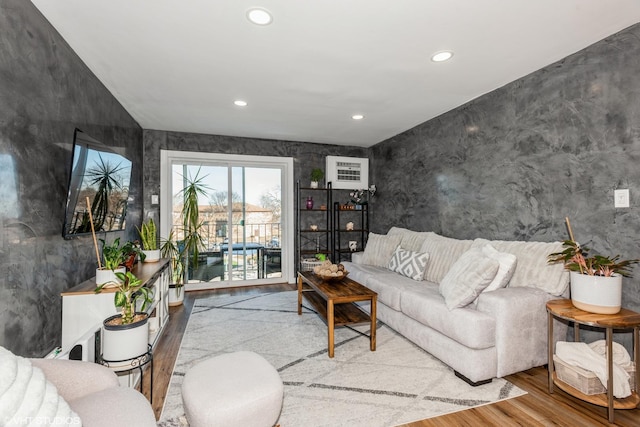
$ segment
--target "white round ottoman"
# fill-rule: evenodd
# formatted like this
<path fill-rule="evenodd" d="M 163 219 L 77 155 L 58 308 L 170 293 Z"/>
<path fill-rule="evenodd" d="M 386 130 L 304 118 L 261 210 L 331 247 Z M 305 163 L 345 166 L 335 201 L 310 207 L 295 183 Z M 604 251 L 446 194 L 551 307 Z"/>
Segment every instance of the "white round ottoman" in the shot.
<path fill-rule="evenodd" d="M 261 356 L 253 352 L 243 351 L 217 356 L 199 363 L 186 372 L 182 385 L 182 399 L 186 417 L 192 427 L 212 427 L 216 426 L 233 427 L 271 427 L 277 423 L 282 407 L 284 389 L 282 381 L 274 367 Z"/>

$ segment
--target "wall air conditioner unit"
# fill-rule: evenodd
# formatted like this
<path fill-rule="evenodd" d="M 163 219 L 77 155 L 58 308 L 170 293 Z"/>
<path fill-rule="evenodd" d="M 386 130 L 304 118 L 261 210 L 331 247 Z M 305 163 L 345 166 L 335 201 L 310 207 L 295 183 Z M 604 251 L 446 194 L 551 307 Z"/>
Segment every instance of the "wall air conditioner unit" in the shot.
<path fill-rule="evenodd" d="M 369 187 L 368 180 L 368 158 L 343 157 L 337 156 L 326 156 L 326 181 L 332 183 L 332 188 L 337 189 L 365 189 Z"/>

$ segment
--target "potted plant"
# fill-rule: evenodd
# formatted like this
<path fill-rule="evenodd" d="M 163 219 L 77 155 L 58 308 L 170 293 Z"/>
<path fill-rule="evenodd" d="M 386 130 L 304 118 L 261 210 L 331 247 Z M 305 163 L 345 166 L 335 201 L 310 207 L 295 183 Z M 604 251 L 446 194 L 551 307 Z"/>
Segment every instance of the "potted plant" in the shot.
<path fill-rule="evenodd" d="M 318 168 L 314 168 L 311 172 L 310 177 L 311 182 L 310 183 L 310 187 L 313 188 L 318 188 L 319 183 L 324 177 L 324 173 L 322 169 Z"/>
<path fill-rule="evenodd" d="M 120 245 L 120 239 L 118 236 L 111 244 L 107 244 L 104 239 L 100 239 L 102 246 L 102 262 L 96 270 L 96 284 L 101 286 L 113 284 L 118 284 L 116 272 L 125 273 L 127 268 L 123 265 L 127 258 L 128 253 L 126 253 Z"/>
<path fill-rule="evenodd" d="M 172 281 L 170 285 L 169 302 L 171 306 L 182 304 L 184 296 L 182 292 L 186 274 L 198 267 L 200 248 L 204 246 L 203 238 L 201 234 L 203 224 L 200 220 L 198 199 L 199 195 L 205 195 L 209 188 L 203 181 L 204 177 L 199 177 L 199 170 L 194 178 L 186 178 L 186 185 L 180 192 L 183 199 L 183 204 L 180 217 L 181 226 L 178 230 L 182 236 L 182 239 L 178 239 L 176 230 L 172 229 L 169 235 L 163 242 L 161 246 L 161 256 L 172 259 Z"/>
<path fill-rule="evenodd" d="M 167 258 L 171 260 L 171 279 L 169 287 L 169 306 L 176 306 L 182 304 L 184 297 L 182 290 L 184 283 L 184 272 L 183 255 L 179 248 L 179 243 L 175 239 L 175 234 L 173 228 L 170 232 L 168 237 L 162 241 L 160 250 L 163 258 Z"/>
<path fill-rule="evenodd" d="M 102 359 L 109 361 L 123 361 L 135 358 L 147 352 L 148 348 L 148 336 L 149 332 L 148 315 L 145 311 L 147 307 L 153 300 L 148 288 L 144 287 L 142 281 L 130 272 L 117 272 L 118 281 L 114 297 L 114 303 L 116 310 L 120 309 L 120 313 L 109 317 L 103 321 L 102 352 Z M 101 293 L 106 285 L 100 285 L 95 288 L 95 293 Z M 140 311 L 136 311 L 140 300 L 141 302 Z"/>
<path fill-rule="evenodd" d="M 568 217 L 566 220 L 570 239 L 563 242 L 564 251 L 550 254 L 547 259 L 549 263 L 563 262 L 565 268 L 570 271 L 571 297 L 573 305 L 585 311 L 602 314 L 614 314 L 619 312 L 621 308 L 622 282 L 622 277 L 631 277 L 630 267 L 640 262 L 638 259 L 622 260 L 620 254 L 612 257 L 600 255 L 589 256 L 590 249 L 575 241 Z"/>
<path fill-rule="evenodd" d="M 142 247 L 142 251 L 145 255 L 144 262 L 157 262 L 160 258 L 160 248 L 159 250 L 156 234 L 157 229 L 152 217 L 147 222 L 142 224 L 140 228 L 136 227 L 140 236 Z"/>

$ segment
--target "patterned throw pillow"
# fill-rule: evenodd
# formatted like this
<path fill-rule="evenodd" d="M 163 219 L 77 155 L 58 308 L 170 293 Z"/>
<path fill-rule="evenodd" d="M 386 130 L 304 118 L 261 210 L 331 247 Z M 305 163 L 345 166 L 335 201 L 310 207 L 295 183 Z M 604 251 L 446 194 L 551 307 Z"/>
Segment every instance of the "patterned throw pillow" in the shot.
<path fill-rule="evenodd" d="M 424 280 L 424 275 L 429 258 L 429 254 L 407 250 L 398 247 L 394 253 L 388 265 L 388 269 L 415 280 L 421 281 Z"/>

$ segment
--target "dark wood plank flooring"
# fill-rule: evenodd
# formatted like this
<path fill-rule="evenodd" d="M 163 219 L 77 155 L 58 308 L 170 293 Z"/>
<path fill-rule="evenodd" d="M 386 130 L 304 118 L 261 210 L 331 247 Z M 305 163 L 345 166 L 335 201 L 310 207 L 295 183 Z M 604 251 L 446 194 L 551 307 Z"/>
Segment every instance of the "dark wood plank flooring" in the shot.
<path fill-rule="evenodd" d="M 416 427 L 439 426 L 445 427 L 462 426 L 582 426 L 589 427 L 618 425 L 623 426 L 640 426 L 640 409 L 628 410 L 616 410 L 615 415 L 615 424 L 608 423 L 606 409 L 583 402 L 556 388 L 554 394 L 548 394 L 547 371 L 544 367 L 538 367 L 506 377 L 506 379 L 527 392 L 527 395 L 500 402 L 408 424 L 404 427 Z M 160 415 L 184 331 L 195 299 L 215 295 L 224 295 L 253 294 L 294 290 L 296 285 L 282 284 L 274 285 L 224 289 L 186 293 L 184 305 L 170 308 L 170 321 L 154 353 L 154 398 L 153 407 L 158 419 Z M 149 390 L 149 375 L 145 375 L 145 390 Z"/>

